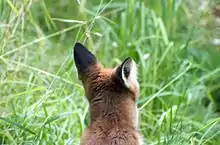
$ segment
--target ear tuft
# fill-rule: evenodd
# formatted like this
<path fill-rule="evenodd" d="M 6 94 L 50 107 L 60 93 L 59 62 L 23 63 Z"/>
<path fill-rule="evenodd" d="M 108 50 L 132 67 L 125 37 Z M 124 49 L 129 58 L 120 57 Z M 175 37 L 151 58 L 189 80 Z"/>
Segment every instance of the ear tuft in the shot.
<path fill-rule="evenodd" d="M 78 42 L 74 45 L 74 53 L 73 51 L 74 55 L 74 59 L 76 67 L 77 67 L 78 72 L 79 76 L 80 74 L 85 72 L 88 71 L 88 68 L 93 65 L 96 64 L 96 57 L 89 51 L 88 50 L 85 46 Z"/>
<path fill-rule="evenodd" d="M 128 58 L 124 60 L 124 61 L 117 69 L 117 73 L 120 78 L 125 86 L 125 87 L 130 88 L 132 84 L 132 83 L 136 83 L 137 81 L 137 68 L 136 63 L 131 59 L 133 58 L 129 57 Z"/>

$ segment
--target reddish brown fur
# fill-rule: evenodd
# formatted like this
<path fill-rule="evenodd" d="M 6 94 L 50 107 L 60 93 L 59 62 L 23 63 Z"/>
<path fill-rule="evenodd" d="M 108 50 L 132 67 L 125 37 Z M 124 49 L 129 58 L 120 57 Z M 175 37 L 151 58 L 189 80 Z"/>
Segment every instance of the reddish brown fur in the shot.
<path fill-rule="evenodd" d="M 90 124 L 83 134 L 81 138 L 80 145 L 140 145 L 141 139 L 140 135 L 137 129 L 137 124 L 136 120 L 137 116 L 136 111 L 136 101 L 138 94 L 138 90 L 135 85 L 135 84 L 129 89 L 123 86 L 123 85 L 117 77 L 115 73 L 115 69 L 107 69 L 98 64 L 97 64 L 90 67 L 90 71 L 80 76 L 84 87 L 87 98 L 89 102 L 90 108 Z"/>

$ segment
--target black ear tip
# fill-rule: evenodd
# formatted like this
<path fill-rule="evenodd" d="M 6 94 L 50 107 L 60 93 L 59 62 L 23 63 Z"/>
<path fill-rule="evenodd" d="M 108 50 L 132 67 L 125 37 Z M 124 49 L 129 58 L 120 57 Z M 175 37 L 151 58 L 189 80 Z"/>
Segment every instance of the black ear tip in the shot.
<path fill-rule="evenodd" d="M 83 44 L 79 42 L 77 42 L 76 41 L 75 46 L 82 46 Z"/>
<path fill-rule="evenodd" d="M 79 43 L 81 42 L 76 42 L 74 46 L 74 50 L 78 48 L 80 48 L 84 47 L 83 44 Z"/>
<path fill-rule="evenodd" d="M 133 60 L 132 57 L 128 57 L 127 59 L 129 60 Z"/>
<path fill-rule="evenodd" d="M 127 57 L 124 61 L 123 65 L 125 63 L 132 62 L 133 61 L 132 57 Z"/>
<path fill-rule="evenodd" d="M 74 53 L 74 55 L 85 55 L 86 53 L 90 53 L 89 52 L 85 46 L 81 43 L 80 42 L 76 42 L 73 49 Z"/>
<path fill-rule="evenodd" d="M 75 62 L 77 68 L 79 72 L 80 73 L 87 70 L 87 68 L 96 63 L 96 57 L 82 44 L 78 42 L 76 42 L 73 49 L 74 49 L 73 53 L 74 53 L 73 55 Z"/>

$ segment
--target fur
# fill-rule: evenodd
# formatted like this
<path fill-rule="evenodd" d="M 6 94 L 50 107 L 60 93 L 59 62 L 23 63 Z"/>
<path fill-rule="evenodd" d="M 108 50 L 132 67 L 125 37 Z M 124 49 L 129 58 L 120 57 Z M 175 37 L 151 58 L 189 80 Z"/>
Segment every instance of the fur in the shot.
<path fill-rule="evenodd" d="M 138 111 L 136 102 L 139 94 L 139 85 L 137 79 L 137 68 L 135 62 L 130 58 L 126 60 L 119 66 L 114 69 L 104 68 L 100 63 L 96 62 L 96 58 L 94 58 L 92 64 L 91 61 L 87 64 L 83 63 L 83 67 L 80 67 L 80 64 L 76 64 L 79 76 L 84 88 L 87 99 L 89 103 L 90 119 L 90 124 L 85 130 L 82 136 L 80 141 L 80 145 L 142 145 L 141 136 L 138 130 Z M 74 57 L 75 63 L 80 62 L 86 62 L 86 56 L 90 56 L 89 61 L 93 55 L 88 55 L 89 51 L 82 51 L 82 49 L 87 49 L 81 47 L 81 44 L 76 44 L 74 47 L 74 55 L 76 56 L 79 50 L 86 53 L 84 58 L 82 52 L 80 57 Z M 124 68 L 126 64 L 129 70 L 124 75 Z M 83 60 L 77 60 L 75 59 L 85 59 Z"/>

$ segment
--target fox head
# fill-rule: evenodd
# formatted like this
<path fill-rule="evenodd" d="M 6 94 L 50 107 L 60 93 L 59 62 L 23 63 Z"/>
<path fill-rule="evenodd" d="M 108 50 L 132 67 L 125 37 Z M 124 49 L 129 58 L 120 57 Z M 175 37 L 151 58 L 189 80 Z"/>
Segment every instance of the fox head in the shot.
<path fill-rule="evenodd" d="M 127 120 L 127 121 L 131 120 L 132 123 L 135 124 L 137 123 L 137 110 L 136 101 L 138 97 L 139 93 L 139 85 L 137 79 L 137 69 L 136 64 L 131 57 L 126 58 L 120 65 L 114 68 L 107 68 L 103 67 L 101 63 L 99 63 L 95 55 L 90 52 L 86 47 L 79 43 L 76 43 L 74 47 L 74 59 L 78 74 L 79 78 L 83 85 L 85 92 L 87 98 L 90 106 L 90 117 L 91 121 L 95 121 L 99 118 L 107 118 L 110 116 L 115 116 L 116 120 L 121 118 Z"/>

